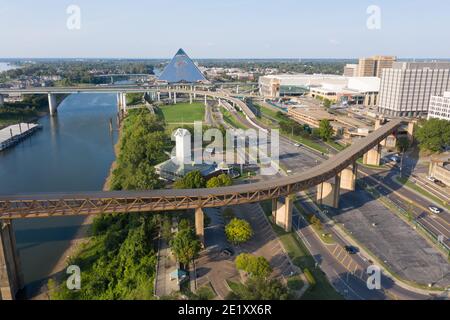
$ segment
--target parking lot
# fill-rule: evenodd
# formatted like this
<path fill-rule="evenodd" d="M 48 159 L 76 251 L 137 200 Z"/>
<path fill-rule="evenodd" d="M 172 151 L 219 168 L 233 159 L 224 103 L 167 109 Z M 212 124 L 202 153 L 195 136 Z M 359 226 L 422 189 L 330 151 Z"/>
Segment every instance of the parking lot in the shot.
<path fill-rule="evenodd" d="M 431 284 L 444 287 L 450 285 L 450 265 L 443 256 L 412 228 L 405 222 L 390 211 L 381 203 L 373 200 L 369 194 L 361 189 L 354 192 L 347 192 L 341 196 L 340 210 L 330 210 L 336 220 L 340 223 L 363 245 L 380 259 L 396 274 L 404 279 L 426 285 Z"/>

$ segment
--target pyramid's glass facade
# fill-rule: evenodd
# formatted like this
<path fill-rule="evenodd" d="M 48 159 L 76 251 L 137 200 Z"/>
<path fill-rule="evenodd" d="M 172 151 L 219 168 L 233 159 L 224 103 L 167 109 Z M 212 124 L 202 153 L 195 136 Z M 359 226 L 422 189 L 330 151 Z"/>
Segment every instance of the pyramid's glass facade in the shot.
<path fill-rule="evenodd" d="M 193 83 L 201 81 L 205 81 L 206 79 L 199 69 L 183 50 L 184 49 L 179 49 L 179 50 L 171 61 L 166 67 L 161 75 L 160 74 L 159 80 L 166 81 L 169 83 L 179 83 L 183 82 L 188 83 Z"/>

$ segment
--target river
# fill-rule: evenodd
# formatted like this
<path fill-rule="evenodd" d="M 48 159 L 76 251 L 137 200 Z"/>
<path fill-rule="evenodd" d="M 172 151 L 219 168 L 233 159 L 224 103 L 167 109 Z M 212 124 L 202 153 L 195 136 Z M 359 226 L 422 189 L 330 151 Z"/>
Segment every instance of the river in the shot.
<path fill-rule="evenodd" d="M 78 191 L 97 191 L 102 189 L 111 165 L 115 158 L 114 145 L 117 140 L 117 131 L 111 133 L 109 129 L 109 119 L 115 117 L 117 111 L 116 94 L 74 94 L 67 97 L 60 105 L 56 117 L 43 117 L 38 121 L 44 128 L 14 147 L 0 153 L 0 194 Z M 13 221 L 27 289 L 27 295 L 33 295 L 35 290 L 48 280 L 47 278 L 79 229 L 85 217 L 56 217 L 52 218 L 28 219 Z M 113 121 L 115 130 L 117 124 Z"/>

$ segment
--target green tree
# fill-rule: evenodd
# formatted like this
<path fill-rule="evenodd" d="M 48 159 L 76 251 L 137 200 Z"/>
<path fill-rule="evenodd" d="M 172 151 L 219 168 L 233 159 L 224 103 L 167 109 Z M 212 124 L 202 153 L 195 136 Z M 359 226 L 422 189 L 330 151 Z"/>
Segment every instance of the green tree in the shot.
<path fill-rule="evenodd" d="M 227 300 L 286 300 L 290 298 L 289 290 L 277 279 L 273 279 L 249 278 L 244 285 L 241 284 L 237 286 L 234 286 L 233 291 L 227 298 Z"/>
<path fill-rule="evenodd" d="M 319 124 L 318 134 L 321 139 L 325 141 L 329 141 L 333 135 L 334 133 L 333 127 L 331 125 L 330 121 L 327 119 L 322 119 Z"/>
<path fill-rule="evenodd" d="M 197 256 L 201 248 L 201 244 L 196 235 L 192 229 L 182 229 L 175 235 L 170 243 L 172 250 L 180 263 L 185 267 Z"/>
<path fill-rule="evenodd" d="M 244 243 L 250 240 L 253 235 L 253 231 L 250 225 L 247 221 L 235 218 L 233 218 L 230 222 L 225 228 L 225 231 L 228 241 L 234 244 L 239 244 Z"/>
<path fill-rule="evenodd" d="M 238 270 L 242 270 L 248 273 L 251 277 L 264 278 L 269 277 L 272 272 L 272 268 L 270 266 L 269 262 L 263 257 L 259 256 L 259 257 L 246 253 L 241 253 L 235 260 L 235 265 Z"/>
<path fill-rule="evenodd" d="M 310 223 L 316 227 L 317 229 L 321 230 L 323 226 L 322 227 L 322 223 L 321 220 L 314 215 L 313 214 L 310 218 Z"/>
<path fill-rule="evenodd" d="M 164 240 L 169 241 L 171 240 L 172 236 L 172 224 L 169 218 L 168 217 L 164 217 L 163 220 L 161 227 L 161 235 Z"/>
<path fill-rule="evenodd" d="M 204 188 L 206 185 L 205 179 L 203 177 L 200 172 L 201 171 L 194 171 L 188 173 L 188 174 L 174 183 L 174 188 L 179 189 L 193 189 Z"/>
<path fill-rule="evenodd" d="M 410 146 L 410 142 L 408 138 L 406 137 L 402 137 L 398 139 L 397 138 L 397 142 L 396 146 L 398 151 L 401 152 L 406 152 L 409 148 Z"/>
<path fill-rule="evenodd" d="M 222 174 L 217 177 L 212 177 L 214 178 L 209 179 L 206 185 L 207 188 L 214 188 L 230 186 L 233 184 L 231 177 L 226 174 Z"/>
<path fill-rule="evenodd" d="M 440 152 L 445 146 L 450 144 L 450 121 L 438 119 L 431 119 L 421 123 L 416 133 L 416 137 L 420 144 L 420 149 L 434 152 Z"/>
<path fill-rule="evenodd" d="M 332 101 L 328 99 L 324 99 L 324 100 L 323 104 L 326 109 L 327 107 L 327 109 L 331 107 L 332 103 Z"/>

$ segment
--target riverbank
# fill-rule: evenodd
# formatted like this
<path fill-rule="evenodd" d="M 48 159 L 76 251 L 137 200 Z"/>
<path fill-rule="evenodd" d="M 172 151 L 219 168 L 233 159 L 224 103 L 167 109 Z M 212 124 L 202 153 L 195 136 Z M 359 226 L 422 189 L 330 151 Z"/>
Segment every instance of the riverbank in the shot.
<path fill-rule="evenodd" d="M 26 122 L 30 123 L 37 122 L 41 118 L 49 114 L 48 107 L 47 96 L 26 96 L 23 101 L 11 103 L 6 103 L 0 110 L 0 130 L 10 125 L 16 124 L 20 122 Z M 57 96 L 57 106 L 59 106 L 70 94 L 62 94 Z"/>
<path fill-rule="evenodd" d="M 144 214 L 116 214 L 95 216 L 88 227 L 89 232 L 80 237 L 80 241 L 74 241 L 67 251 L 70 255 L 66 255 L 61 258 L 62 271 L 55 270 L 55 277 L 48 282 L 48 292 L 42 299 L 61 300 L 86 300 L 153 299 L 153 287 L 156 264 L 156 245 L 155 240 L 158 236 L 161 217 L 157 214 Z M 114 147 L 116 155 L 116 161 L 110 165 L 110 174 L 105 181 L 104 189 L 119 190 L 143 190 L 154 189 L 162 187 L 158 177 L 154 172 L 154 165 L 166 158 L 165 151 L 169 147 L 170 137 L 165 134 L 165 127 L 158 118 L 151 114 L 146 110 L 133 110 L 129 112 L 120 129 L 120 138 Z M 79 266 L 82 273 L 82 286 L 80 290 L 74 291 L 68 290 L 65 284 L 66 275 L 64 271 L 67 263 Z M 141 145 L 144 149 L 136 148 Z"/>
<path fill-rule="evenodd" d="M 65 271 L 71 258 L 77 256 L 80 252 L 85 244 L 89 243 L 91 236 L 91 229 L 95 216 L 91 215 L 85 218 L 74 237 L 70 242 L 68 247 L 64 252 L 50 273 L 49 278 L 57 283 L 61 283 L 65 275 Z M 44 290 L 34 297 L 28 297 L 32 300 L 50 300 L 50 291 L 47 283 L 42 289 Z M 109 191 L 113 172 L 117 165 L 115 160 L 111 165 L 108 176 L 106 178 L 102 191 Z M 119 128 L 119 136 L 115 145 L 114 146 L 114 153 L 118 156 L 118 148 L 120 141 L 120 136 L 122 129 L 122 125 Z"/>
<path fill-rule="evenodd" d="M 91 232 L 92 223 L 95 218 L 95 215 L 89 215 L 84 219 L 77 232 L 62 255 L 49 274 L 48 279 L 52 280 L 56 283 L 61 283 L 66 275 L 65 271 L 71 258 L 76 256 L 80 253 L 84 246 L 88 244 L 92 237 Z M 48 287 L 48 283 L 46 283 L 37 295 L 28 298 L 32 300 L 50 300 L 50 291 Z M 104 191 L 109 191 L 111 187 L 111 182 L 114 170 L 117 166 L 117 162 L 115 159 L 110 167 L 109 172 L 102 189 Z M 123 126 L 121 125 L 118 129 L 118 139 L 114 146 L 114 152 L 117 159 Z"/>

